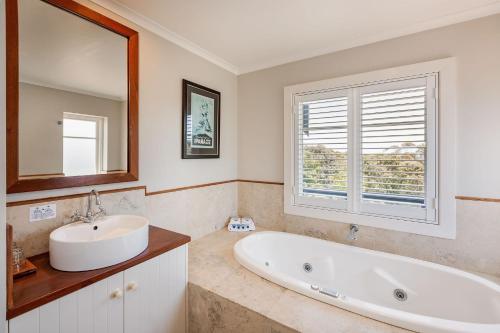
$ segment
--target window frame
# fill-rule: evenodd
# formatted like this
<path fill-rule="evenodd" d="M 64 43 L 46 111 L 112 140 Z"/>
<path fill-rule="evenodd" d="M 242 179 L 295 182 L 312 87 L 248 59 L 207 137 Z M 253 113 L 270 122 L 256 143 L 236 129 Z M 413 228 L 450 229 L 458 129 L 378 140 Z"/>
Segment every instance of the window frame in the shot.
<path fill-rule="evenodd" d="M 391 230 L 452 239 L 456 238 L 456 206 L 455 197 L 456 177 L 455 148 L 456 126 L 456 62 L 454 58 L 444 59 L 347 76 L 285 87 L 284 95 L 284 209 L 286 214 L 324 219 L 344 223 L 352 223 Z M 434 97 L 435 117 L 426 117 L 426 134 L 434 135 L 436 145 L 427 151 L 426 182 L 434 183 L 435 193 L 427 193 L 426 203 L 427 215 L 432 218 L 421 219 L 387 215 L 387 211 L 362 211 L 358 205 L 363 202 L 360 193 L 356 193 L 360 184 L 350 184 L 358 179 L 352 174 L 360 170 L 359 163 L 361 159 L 354 156 L 354 151 L 361 152 L 359 148 L 361 132 L 355 132 L 353 126 L 359 127 L 361 113 L 358 97 L 362 95 L 356 89 L 361 90 L 370 85 L 395 82 L 423 77 L 435 78 L 435 89 L 426 92 Z M 326 207 L 315 204 L 314 199 L 305 204 L 296 201 L 297 187 L 296 181 L 298 171 L 296 158 L 297 154 L 295 120 L 297 115 L 296 102 L 297 96 L 301 96 L 345 90 L 351 88 L 350 103 L 357 104 L 348 111 L 348 137 L 351 147 L 348 151 L 348 158 L 350 163 L 348 196 L 352 197 L 359 196 L 358 200 L 347 200 L 348 206 L 347 211 L 342 207 Z M 430 194 L 434 194 L 434 200 L 427 200 Z M 434 217 L 429 211 L 435 212 Z M 351 149 L 353 144 L 357 149 Z"/>

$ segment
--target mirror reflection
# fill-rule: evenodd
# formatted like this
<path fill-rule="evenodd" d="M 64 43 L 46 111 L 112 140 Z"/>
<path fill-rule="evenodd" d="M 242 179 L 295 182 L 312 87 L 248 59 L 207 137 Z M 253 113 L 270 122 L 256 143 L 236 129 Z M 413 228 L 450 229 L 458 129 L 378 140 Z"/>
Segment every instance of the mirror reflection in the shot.
<path fill-rule="evenodd" d="M 127 172 L 128 105 L 127 72 L 127 39 L 93 23 L 39 0 L 19 0 L 19 178 L 24 179 L 57 177 Z"/>

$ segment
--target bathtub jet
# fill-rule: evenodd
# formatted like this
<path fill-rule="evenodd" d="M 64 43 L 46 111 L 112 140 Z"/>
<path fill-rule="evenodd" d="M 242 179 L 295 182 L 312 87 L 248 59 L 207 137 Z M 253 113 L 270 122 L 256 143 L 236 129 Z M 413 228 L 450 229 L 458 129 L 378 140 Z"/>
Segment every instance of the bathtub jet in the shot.
<path fill-rule="evenodd" d="M 407 329 L 425 333 L 500 333 L 500 285 L 470 273 L 449 267 L 420 260 L 410 258 L 283 232 L 258 232 L 242 239 L 234 245 L 234 254 L 239 263 L 251 271 L 277 284 L 323 302 L 381 321 Z"/>

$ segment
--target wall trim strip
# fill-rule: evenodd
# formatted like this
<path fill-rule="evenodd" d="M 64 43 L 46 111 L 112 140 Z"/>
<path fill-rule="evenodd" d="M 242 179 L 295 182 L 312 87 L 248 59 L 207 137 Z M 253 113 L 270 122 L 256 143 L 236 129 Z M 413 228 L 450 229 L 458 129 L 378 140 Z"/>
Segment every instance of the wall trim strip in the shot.
<path fill-rule="evenodd" d="M 500 203 L 500 198 L 485 198 L 481 197 L 463 196 L 457 196 L 454 198 L 458 200 L 469 201 L 474 201 L 489 202 Z"/>
<path fill-rule="evenodd" d="M 168 193 L 187 190 L 205 187 L 220 185 L 230 183 L 236 182 L 239 180 L 233 179 L 235 180 L 231 180 L 216 182 L 208 183 L 196 185 L 181 187 L 174 188 L 156 191 L 150 192 L 146 191 L 146 196 L 150 196 Z"/>
<path fill-rule="evenodd" d="M 5 206 L 10 207 L 25 205 L 28 205 L 47 202 L 58 201 L 63 200 L 83 197 L 88 196 L 89 192 L 84 192 L 86 193 L 81 193 L 58 196 L 39 198 L 35 199 L 7 202 Z M 129 187 L 121 188 L 106 190 L 99 191 L 100 194 L 107 194 L 120 192 L 124 192 L 136 190 L 142 190 L 146 191 L 146 186 L 138 186 L 136 187 Z"/>
<path fill-rule="evenodd" d="M 237 181 L 241 182 L 254 183 L 262 184 L 275 185 L 284 185 L 284 183 L 282 182 L 263 181 L 256 180 L 252 180 L 238 179 Z"/>
<path fill-rule="evenodd" d="M 146 191 L 146 196 L 158 195 L 161 194 L 180 191 L 193 189 L 224 184 L 235 182 L 260 183 L 259 184 L 281 185 L 285 184 L 280 182 L 262 181 L 254 180 L 238 179 L 234 179 L 232 180 L 231 180 L 216 182 L 202 184 L 182 187 L 174 188 L 151 192 Z"/>
<path fill-rule="evenodd" d="M 174 188 L 150 192 L 148 192 L 146 186 L 140 186 L 98 191 L 102 194 L 106 194 L 131 191 L 136 190 L 144 190 L 146 196 L 150 196 L 199 188 L 205 187 L 214 186 L 236 182 L 250 183 L 272 185 L 284 185 L 284 182 L 278 182 L 242 179 L 234 179 L 230 180 L 194 185 Z M 26 200 L 7 202 L 6 206 L 9 207 L 34 204 L 68 199 L 84 197 L 88 195 L 86 191 L 85 193 L 80 193 L 60 196 L 48 197 Z M 465 196 L 456 196 L 455 200 L 490 202 L 500 203 L 500 198 L 489 198 Z"/>

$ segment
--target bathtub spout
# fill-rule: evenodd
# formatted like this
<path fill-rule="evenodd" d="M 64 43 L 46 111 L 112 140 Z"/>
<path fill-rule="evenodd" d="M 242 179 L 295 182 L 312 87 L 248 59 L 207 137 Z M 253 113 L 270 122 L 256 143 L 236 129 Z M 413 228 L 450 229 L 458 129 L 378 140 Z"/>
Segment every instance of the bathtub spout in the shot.
<path fill-rule="evenodd" d="M 351 241 L 356 240 L 357 240 L 357 234 L 359 230 L 359 226 L 355 224 L 351 224 L 350 227 L 349 233 L 347 237 L 347 239 Z"/>

